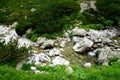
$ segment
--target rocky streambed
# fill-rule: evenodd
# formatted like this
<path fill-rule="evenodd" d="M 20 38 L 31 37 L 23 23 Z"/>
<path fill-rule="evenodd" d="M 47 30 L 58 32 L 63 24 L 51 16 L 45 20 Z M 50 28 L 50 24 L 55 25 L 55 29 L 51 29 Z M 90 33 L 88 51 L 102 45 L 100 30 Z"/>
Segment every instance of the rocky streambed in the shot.
<path fill-rule="evenodd" d="M 32 41 L 22 36 L 18 36 L 15 30 L 15 27 L 17 23 L 16 22 L 11 25 L 0 25 L 0 41 L 5 41 L 5 45 L 6 44 L 11 40 L 18 40 L 18 47 L 26 46 L 27 48 L 30 47 L 31 47 L 30 53 L 33 55 L 23 62 L 25 63 L 29 63 L 37 65 L 42 65 L 40 66 L 48 65 L 52 66 L 57 65 L 77 65 L 85 67 L 90 67 L 95 64 L 104 65 L 109 65 L 110 59 L 116 57 L 117 57 L 119 62 L 120 55 L 120 38 L 118 37 L 120 33 L 119 33 L 118 29 L 112 28 L 114 29 L 99 30 L 101 31 L 90 29 L 89 31 L 76 27 L 71 30 L 66 31 L 64 35 L 65 36 L 61 38 L 59 37 L 55 39 L 47 39 L 44 37 L 39 37 L 37 41 L 36 42 L 32 42 Z M 72 37 L 69 37 L 69 34 L 72 34 Z M 21 63 L 20 64 L 21 66 Z"/>

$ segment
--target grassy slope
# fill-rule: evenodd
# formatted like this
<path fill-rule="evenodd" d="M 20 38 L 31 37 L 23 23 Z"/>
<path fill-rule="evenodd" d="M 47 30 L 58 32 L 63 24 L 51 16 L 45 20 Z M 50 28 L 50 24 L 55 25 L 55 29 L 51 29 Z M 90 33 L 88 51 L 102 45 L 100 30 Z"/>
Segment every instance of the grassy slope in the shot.
<path fill-rule="evenodd" d="M 39 67 L 38 69 L 46 71 L 48 71 L 48 73 L 46 74 L 35 74 L 31 71 L 26 71 L 20 70 L 18 71 L 11 67 L 5 66 L 0 66 L 0 80 L 120 80 L 120 63 L 114 63 L 113 65 L 109 66 L 97 66 L 90 68 L 82 68 L 75 66 L 73 66 L 74 72 L 75 73 L 69 74 L 64 72 L 65 67 L 63 66 L 49 67 L 47 66 L 43 67 Z"/>

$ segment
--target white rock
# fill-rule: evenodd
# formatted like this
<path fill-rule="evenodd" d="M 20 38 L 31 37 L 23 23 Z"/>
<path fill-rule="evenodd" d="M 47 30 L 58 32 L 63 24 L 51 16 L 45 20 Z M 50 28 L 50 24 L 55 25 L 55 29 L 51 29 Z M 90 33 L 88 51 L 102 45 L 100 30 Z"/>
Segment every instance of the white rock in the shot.
<path fill-rule="evenodd" d="M 64 35 L 64 37 L 68 38 L 69 37 L 69 33 L 65 32 Z"/>
<path fill-rule="evenodd" d="M 30 40 L 26 38 L 19 38 L 18 41 L 18 48 L 25 46 L 27 48 L 35 44 L 35 43 Z"/>
<path fill-rule="evenodd" d="M 88 68 L 92 66 L 93 65 L 89 62 L 88 62 L 84 64 L 83 67 Z"/>
<path fill-rule="evenodd" d="M 86 2 L 80 3 L 81 8 L 81 12 L 85 12 L 83 11 L 87 10 L 91 8 L 95 10 L 96 10 L 95 1 L 88 1 L 90 2 Z"/>
<path fill-rule="evenodd" d="M 71 67 L 67 67 L 65 70 L 65 72 L 70 74 L 74 72 L 73 68 Z"/>
<path fill-rule="evenodd" d="M 73 35 L 82 36 L 84 36 L 88 33 L 83 29 L 81 29 L 77 27 L 73 29 L 72 32 Z"/>
<path fill-rule="evenodd" d="M 94 42 L 90 40 L 85 37 L 82 41 L 80 41 L 73 46 L 73 50 L 79 53 L 82 53 L 87 51 L 92 47 Z"/>
<path fill-rule="evenodd" d="M 33 71 L 36 73 L 34 74 L 38 74 L 42 73 L 38 70 Z"/>
<path fill-rule="evenodd" d="M 0 34 L 6 34 L 9 30 L 10 29 L 2 25 L 0 25 Z"/>
<path fill-rule="evenodd" d="M 82 38 L 78 36 L 73 36 L 72 39 L 73 42 L 76 43 L 82 40 L 84 38 Z"/>
<path fill-rule="evenodd" d="M 38 65 L 42 62 L 50 62 L 51 61 L 49 57 L 48 58 L 47 54 L 41 53 L 39 54 L 33 54 L 33 56 L 31 57 L 29 57 L 29 63 L 35 63 L 33 64 Z"/>
<path fill-rule="evenodd" d="M 103 62 L 102 65 L 107 66 L 110 64 L 107 62 Z"/>
<path fill-rule="evenodd" d="M 32 9 L 29 11 L 33 12 L 37 10 L 35 8 L 30 8 Z"/>
<path fill-rule="evenodd" d="M 61 55 L 61 51 L 59 49 L 55 48 L 51 50 L 50 50 L 48 54 L 50 57 L 53 56 L 60 56 Z"/>
<path fill-rule="evenodd" d="M 31 67 L 32 72 L 33 71 L 37 70 L 36 67 L 32 66 Z"/>
<path fill-rule="evenodd" d="M 43 45 L 43 48 L 49 48 L 53 47 L 55 42 L 53 41 L 55 40 L 47 40 L 43 43 L 42 47 Z"/>
<path fill-rule="evenodd" d="M 14 22 L 11 26 L 11 28 L 15 28 L 18 23 L 16 22 Z"/>
<path fill-rule="evenodd" d="M 42 45 L 46 40 L 46 38 L 44 37 L 39 37 L 37 40 L 37 44 Z"/>
<path fill-rule="evenodd" d="M 58 56 L 56 58 L 52 60 L 52 62 L 53 66 L 58 65 L 69 65 L 69 61 L 64 59 L 65 58 L 62 58 Z"/>
<path fill-rule="evenodd" d="M 97 55 L 93 52 L 89 52 L 88 55 L 92 57 Z"/>
<path fill-rule="evenodd" d="M 62 48 L 66 46 L 66 41 L 62 41 L 60 44 L 60 48 L 61 46 Z"/>

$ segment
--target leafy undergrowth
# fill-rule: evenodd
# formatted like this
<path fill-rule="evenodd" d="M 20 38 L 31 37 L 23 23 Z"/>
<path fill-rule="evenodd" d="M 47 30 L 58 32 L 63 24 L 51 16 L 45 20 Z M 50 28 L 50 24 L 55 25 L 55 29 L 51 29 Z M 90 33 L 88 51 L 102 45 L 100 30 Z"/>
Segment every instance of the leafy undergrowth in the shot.
<path fill-rule="evenodd" d="M 72 66 L 74 70 L 74 72 L 70 74 L 66 73 L 65 70 L 66 67 L 64 66 L 59 66 L 51 67 L 47 66 L 43 67 L 38 67 L 36 68 L 42 71 L 47 71 L 47 73 L 39 74 L 33 74 L 35 73 L 29 70 L 25 71 L 26 70 L 15 70 L 14 68 L 7 66 L 0 66 L 0 80 L 120 80 L 120 63 L 118 62 L 116 63 L 111 64 L 113 65 L 107 66 L 94 66 L 90 68 L 83 68 L 76 66 Z"/>

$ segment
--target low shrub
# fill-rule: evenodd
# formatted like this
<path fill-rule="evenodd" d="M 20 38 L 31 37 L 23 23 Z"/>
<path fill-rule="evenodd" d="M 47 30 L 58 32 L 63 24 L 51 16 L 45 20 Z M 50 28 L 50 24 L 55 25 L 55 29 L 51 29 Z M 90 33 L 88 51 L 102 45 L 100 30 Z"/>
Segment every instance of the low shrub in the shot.
<path fill-rule="evenodd" d="M 80 26 L 80 28 L 89 29 L 101 30 L 105 28 L 104 25 L 100 24 L 87 24 L 89 25 L 84 25 Z"/>
<path fill-rule="evenodd" d="M 70 22 L 70 19 L 66 18 L 66 16 L 70 16 L 78 12 L 79 12 L 80 8 L 78 4 L 75 2 L 77 1 L 71 0 L 72 1 L 66 0 L 65 1 L 63 0 L 59 1 L 54 1 L 53 3 L 49 4 L 42 8 L 41 8 L 29 15 L 28 14 L 27 22 L 18 22 L 18 25 L 16 29 L 17 33 L 21 35 L 22 33 L 23 35 L 26 30 L 26 28 L 28 29 L 27 25 L 28 26 L 29 26 L 33 29 L 34 33 L 37 33 L 38 35 L 47 34 L 51 34 L 61 32 L 63 29 L 64 25 Z M 30 25 L 25 23 L 30 23 L 28 22 L 32 23 Z"/>
<path fill-rule="evenodd" d="M 11 42 L 13 41 L 9 42 L 8 44 L 3 43 L 5 42 L 0 42 L 0 64 L 7 64 L 15 66 L 16 63 L 24 59 L 29 56 L 28 49 L 27 49 L 24 47 L 18 48 L 17 45 L 17 41 Z"/>
<path fill-rule="evenodd" d="M 114 21 L 114 25 L 118 25 L 118 19 L 120 16 L 120 0 L 97 0 L 96 2 L 96 6 L 100 14 L 106 18 Z"/>

